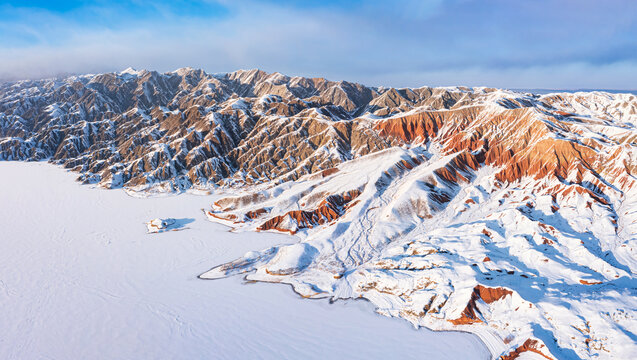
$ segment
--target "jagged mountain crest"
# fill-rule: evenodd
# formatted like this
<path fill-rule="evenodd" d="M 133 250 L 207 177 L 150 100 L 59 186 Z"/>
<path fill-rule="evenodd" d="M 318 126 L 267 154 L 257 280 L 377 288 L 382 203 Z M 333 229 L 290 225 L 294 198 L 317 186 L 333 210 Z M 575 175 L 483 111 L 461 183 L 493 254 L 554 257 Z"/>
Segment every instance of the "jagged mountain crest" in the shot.
<path fill-rule="evenodd" d="M 49 159 L 83 173 L 83 181 L 99 183 L 106 186 L 140 186 L 172 181 L 172 187 L 181 188 L 221 182 L 230 175 L 237 175 L 236 181 L 249 183 L 267 181 L 283 173 L 293 172 L 290 178 L 348 159 L 357 154 L 388 147 L 381 139 L 363 141 L 368 148 L 359 151 L 363 123 L 336 126 L 348 129 L 323 132 L 328 138 L 310 142 L 309 147 L 315 150 L 328 143 L 337 145 L 337 154 L 327 152 L 294 171 L 289 160 L 285 165 L 288 172 L 275 169 L 276 164 L 264 167 L 265 172 L 243 171 L 237 160 L 242 157 L 241 150 L 257 124 L 276 123 L 276 117 L 299 118 L 285 131 L 312 132 L 322 120 L 333 121 L 352 120 L 359 114 L 374 114 L 382 116 L 420 106 L 424 98 L 432 98 L 430 106 L 448 106 L 454 103 L 454 96 L 444 94 L 447 90 L 428 91 L 423 89 L 409 90 L 415 102 L 404 98 L 394 89 L 378 89 L 347 82 L 334 82 L 319 78 L 288 77 L 279 73 L 269 74 L 258 69 L 237 71 L 223 75 L 211 75 L 199 70 L 185 68 L 163 74 L 153 71 L 128 69 L 119 73 L 77 76 L 56 80 L 27 81 L 3 84 L 0 88 L 1 103 L 3 144 L 1 155 L 4 159 Z M 170 145 L 164 155 L 150 155 L 148 159 L 131 157 L 156 150 L 143 148 L 151 142 L 175 142 L 180 137 L 185 137 L 194 143 L 178 141 L 180 149 Z M 151 170 L 147 164 L 168 156 L 172 157 L 169 167 Z M 302 146 L 301 153 L 279 154 L 284 162 L 290 155 L 308 157 L 312 152 Z M 393 106 L 400 97 L 401 107 Z M 348 138 L 353 132 L 355 142 Z M 195 153 L 187 155 L 193 148 Z"/>
<path fill-rule="evenodd" d="M 381 314 L 407 319 L 416 326 L 473 331 L 485 341 L 493 355 L 511 359 L 525 354 L 553 358 L 624 358 L 635 351 L 634 328 L 637 305 L 634 294 L 637 224 L 637 98 L 633 95 L 590 92 L 539 95 L 489 88 L 377 88 L 341 81 L 287 76 L 254 69 L 216 75 L 186 67 L 169 73 L 129 69 L 122 72 L 0 84 L 0 160 L 49 160 L 79 173 L 80 181 L 148 193 L 224 186 L 240 194 L 219 199 L 206 215 L 239 231 L 276 231 L 296 234 L 300 243 L 272 247 L 215 267 L 201 277 L 207 279 L 245 273 L 250 280 L 288 283 L 303 297 L 336 299 L 367 298 Z"/>

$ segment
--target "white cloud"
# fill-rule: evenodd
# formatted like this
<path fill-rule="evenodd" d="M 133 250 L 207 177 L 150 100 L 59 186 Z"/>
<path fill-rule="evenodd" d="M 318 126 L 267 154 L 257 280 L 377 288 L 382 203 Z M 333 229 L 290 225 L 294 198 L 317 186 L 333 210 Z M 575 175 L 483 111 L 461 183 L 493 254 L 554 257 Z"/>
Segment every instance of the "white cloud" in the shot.
<path fill-rule="evenodd" d="M 202 68 L 211 72 L 232 71 L 241 68 L 259 68 L 293 75 L 316 76 L 357 81 L 372 85 L 409 86 L 466 84 L 505 87 L 580 88 L 634 88 L 637 78 L 637 61 L 629 57 L 622 62 L 602 61 L 595 65 L 578 55 L 578 51 L 588 51 L 592 44 L 572 42 L 568 51 L 554 53 L 542 47 L 543 37 L 533 44 L 516 43 L 516 35 L 495 33 L 487 24 L 471 33 L 462 28 L 453 32 L 454 22 L 441 26 L 442 2 L 417 9 L 412 16 L 406 16 L 400 8 L 383 17 L 383 8 L 371 6 L 360 10 L 336 11 L 332 8 L 299 8 L 241 2 L 229 4 L 229 14 L 223 17 L 181 16 L 163 10 L 161 17 L 109 23 L 108 13 L 91 7 L 90 14 L 99 14 L 104 17 L 93 26 L 77 19 L 82 14 L 75 14 L 73 18 L 40 11 L 20 16 L 30 16 L 34 25 L 10 33 L 33 37 L 32 45 L 16 47 L 11 40 L 0 46 L 0 78 L 44 77 L 62 73 L 90 73 L 120 70 L 130 66 L 165 71 L 187 66 Z M 14 23 L 0 20 L 0 31 Z M 14 25 L 22 27 L 24 22 L 16 20 Z M 590 43 L 596 44 L 600 39 L 590 39 Z"/>

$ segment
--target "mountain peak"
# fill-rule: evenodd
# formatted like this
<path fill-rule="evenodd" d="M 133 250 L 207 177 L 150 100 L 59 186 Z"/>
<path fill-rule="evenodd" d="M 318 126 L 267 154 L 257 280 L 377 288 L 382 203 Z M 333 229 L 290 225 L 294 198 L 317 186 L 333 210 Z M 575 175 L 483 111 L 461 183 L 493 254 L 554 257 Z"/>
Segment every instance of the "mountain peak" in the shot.
<path fill-rule="evenodd" d="M 119 74 L 122 75 L 128 74 L 129 75 L 133 75 L 137 76 L 141 74 L 141 71 L 137 71 L 137 70 L 131 67 L 128 67 L 120 72 Z"/>
<path fill-rule="evenodd" d="M 462 87 L 394 89 L 372 88 L 350 82 L 294 77 L 252 69 L 213 76 L 184 67 L 168 74 L 124 69 L 125 81 L 113 81 L 113 74 L 60 81 L 44 80 L 0 85 L 0 160 L 47 160 L 77 172 L 81 181 L 111 188 L 123 187 L 141 194 L 222 188 L 230 192 L 240 186 L 240 194 L 218 199 L 206 213 L 209 219 L 246 231 L 275 231 L 296 234 L 301 242 L 266 249 L 213 268 L 201 278 L 217 278 L 243 273 L 249 280 L 288 283 L 303 297 L 340 299 L 365 298 L 376 306 L 378 312 L 434 329 L 472 331 L 492 339 L 508 339 L 495 347 L 494 358 L 531 351 L 549 358 L 603 356 L 628 359 L 636 352 L 624 330 L 634 332 L 635 304 L 633 292 L 637 262 L 637 97 L 628 94 L 590 93 L 525 94 L 507 90 Z"/>

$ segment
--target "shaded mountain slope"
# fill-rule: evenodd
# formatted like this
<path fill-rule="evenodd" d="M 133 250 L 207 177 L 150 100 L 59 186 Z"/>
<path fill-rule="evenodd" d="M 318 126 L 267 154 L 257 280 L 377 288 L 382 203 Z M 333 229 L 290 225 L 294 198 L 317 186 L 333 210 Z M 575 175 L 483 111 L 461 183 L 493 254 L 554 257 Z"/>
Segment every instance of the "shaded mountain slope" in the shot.
<path fill-rule="evenodd" d="M 488 88 L 373 88 L 353 83 L 285 76 L 254 70 L 212 75 L 191 68 L 163 74 L 129 70 L 115 74 L 89 75 L 64 79 L 8 83 L 0 86 L 0 158 L 6 160 L 48 160 L 78 172 L 82 181 L 140 191 L 171 191 L 222 186 L 237 194 L 217 200 L 207 212 L 210 220 L 227 224 L 237 231 L 280 231 L 296 234 L 300 242 L 252 252 L 232 262 L 216 266 L 200 277 L 213 279 L 243 273 L 249 280 L 288 283 L 303 297 L 336 299 L 365 298 L 373 303 L 381 314 L 406 319 L 416 326 L 472 331 L 485 340 L 495 358 L 531 357 L 569 359 L 628 358 L 637 351 L 637 290 L 635 279 L 637 268 L 637 96 L 597 92 L 536 95 Z"/>

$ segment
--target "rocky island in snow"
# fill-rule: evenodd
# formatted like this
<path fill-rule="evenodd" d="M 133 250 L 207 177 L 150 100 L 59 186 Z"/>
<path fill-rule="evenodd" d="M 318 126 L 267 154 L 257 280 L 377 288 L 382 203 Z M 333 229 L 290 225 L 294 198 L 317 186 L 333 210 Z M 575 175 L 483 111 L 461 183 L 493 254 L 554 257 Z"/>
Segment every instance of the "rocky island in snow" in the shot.
<path fill-rule="evenodd" d="M 146 223 L 148 233 L 160 233 L 168 231 L 177 231 L 187 229 L 186 225 L 189 223 L 194 221 L 194 219 L 187 219 L 161 218 L 157 218 L 151 220 Z"/>

